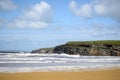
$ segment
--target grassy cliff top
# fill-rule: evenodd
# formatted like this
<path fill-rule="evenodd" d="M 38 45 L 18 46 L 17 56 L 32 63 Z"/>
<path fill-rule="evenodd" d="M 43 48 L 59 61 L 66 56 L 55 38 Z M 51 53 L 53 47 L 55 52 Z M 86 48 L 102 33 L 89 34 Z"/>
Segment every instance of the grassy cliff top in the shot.
<path fill-rule="evenodd" d="M 55 48 L 51 47 L 53 48 L 41 48 L 41 50 L 47 51 L 51 51 Z"/>
<path fill-rule="evenodd" d="M 102 44 L 107 44 L 116 45 L 120 45 L 120 40 L 102 40 L 100 41 L 72 41 L 67 43 L 67 45 L 73 45 L 71 44 L 75 45 L 86 44 L 93 44 L 97 45 Z"/>

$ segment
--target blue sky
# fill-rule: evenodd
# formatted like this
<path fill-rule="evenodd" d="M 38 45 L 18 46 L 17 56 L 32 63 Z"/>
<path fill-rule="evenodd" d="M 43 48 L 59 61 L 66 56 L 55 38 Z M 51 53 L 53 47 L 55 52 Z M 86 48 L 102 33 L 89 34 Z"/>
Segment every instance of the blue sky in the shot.
<path fill-rule="evenodd" d="M 14 0 L 0 0 L 0 50 L 17 50 L 30 51 L 34 49 L 45 47 L 53 47 L 57 45 L 63 44 L 69 41 L 79 41 L 100 40 L 120 40 L 120 11 L 119 9 L 120 5 L 120 0 L 63 0 Z"/>

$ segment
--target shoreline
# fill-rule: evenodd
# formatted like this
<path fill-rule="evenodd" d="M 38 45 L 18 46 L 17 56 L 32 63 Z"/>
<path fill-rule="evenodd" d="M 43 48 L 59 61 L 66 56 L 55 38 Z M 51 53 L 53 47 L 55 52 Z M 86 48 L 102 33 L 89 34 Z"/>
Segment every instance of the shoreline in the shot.
<path fill-rule="evenodd" d="M 120 68 L 113 68 L 115 69 L 111 68 L 113 69 L 101 70 L 97 70 L 93 71 L 95 70 L 89 71 L 60 71 L 59 73 L 59 71 L 43 72 L 30 72 L 14 73 L 0 73 L 0 79 L 3 80 L 120 80 Z"/>
<path fill-rule="evenodd" d="M 70 67 L 60 67 L 60 66 L 54 69 L 49 69 L 51 68 L 47 69 L 49 68 L 45 69 L 44 68 L 40 70 L 26 70 L 22 71 L 24 70 L 20 71 L 6 71 L 0 72 L 1 73 L 25 73 L 38 72 L 77 72 L 90 71 L 98 71 L 107 70 L 120 69 L 120 65 L 118 66 L 114 67 L 116 66 L 110 67 L 103 67 L 99 68 L 101 67 L 93 68 L 92 67 L 90 68 L 91 67 L 87 68 L 73 67 L 68 68 Z M 61 68 L 63 69 L 60 69 Z"/>

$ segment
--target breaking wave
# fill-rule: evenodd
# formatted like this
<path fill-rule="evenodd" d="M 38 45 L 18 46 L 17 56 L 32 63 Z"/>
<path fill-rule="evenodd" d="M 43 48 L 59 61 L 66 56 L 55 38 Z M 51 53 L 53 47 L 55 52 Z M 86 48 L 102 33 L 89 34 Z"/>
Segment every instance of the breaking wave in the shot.
<path fill-rule="evenodd" d="M 0 53 L 0 72 L 22 72 L 26 71 L 24 72 L 31 71 L 51 71 L 68 70 L 75 70 L 82 69 L 80 70 L 84 69 L 82 70 L 91 69 L 108 68 L 115 67 L 120 67 L 120 57 L 118 56 L 84 56 L 76 55 L 60 54 L 41 54 L 43 53 L 39 54 L 23 53 Z"/>

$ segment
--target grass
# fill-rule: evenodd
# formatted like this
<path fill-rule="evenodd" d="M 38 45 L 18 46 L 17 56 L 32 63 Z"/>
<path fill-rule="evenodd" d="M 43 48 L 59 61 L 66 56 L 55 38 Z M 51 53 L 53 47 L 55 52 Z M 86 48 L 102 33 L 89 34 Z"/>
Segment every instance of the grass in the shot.
<path fill-rule="evenodd" d="M 48 51 L 53 51 L 54 48 L 53 47 L 51 48 L 41 48 L 41 50 Z"/>
<path fill-rule="evenodd" d="M 119 47 L 120 43 L 120 40 L 103 40 L 99 41 L 72 41 L 67 43 L 67 45 L 73 45 L 71 44 L 75 45 L 86 44 L 93 44 L 97 45 L 101 44 L 105 44 L 118 45 Z"/>

